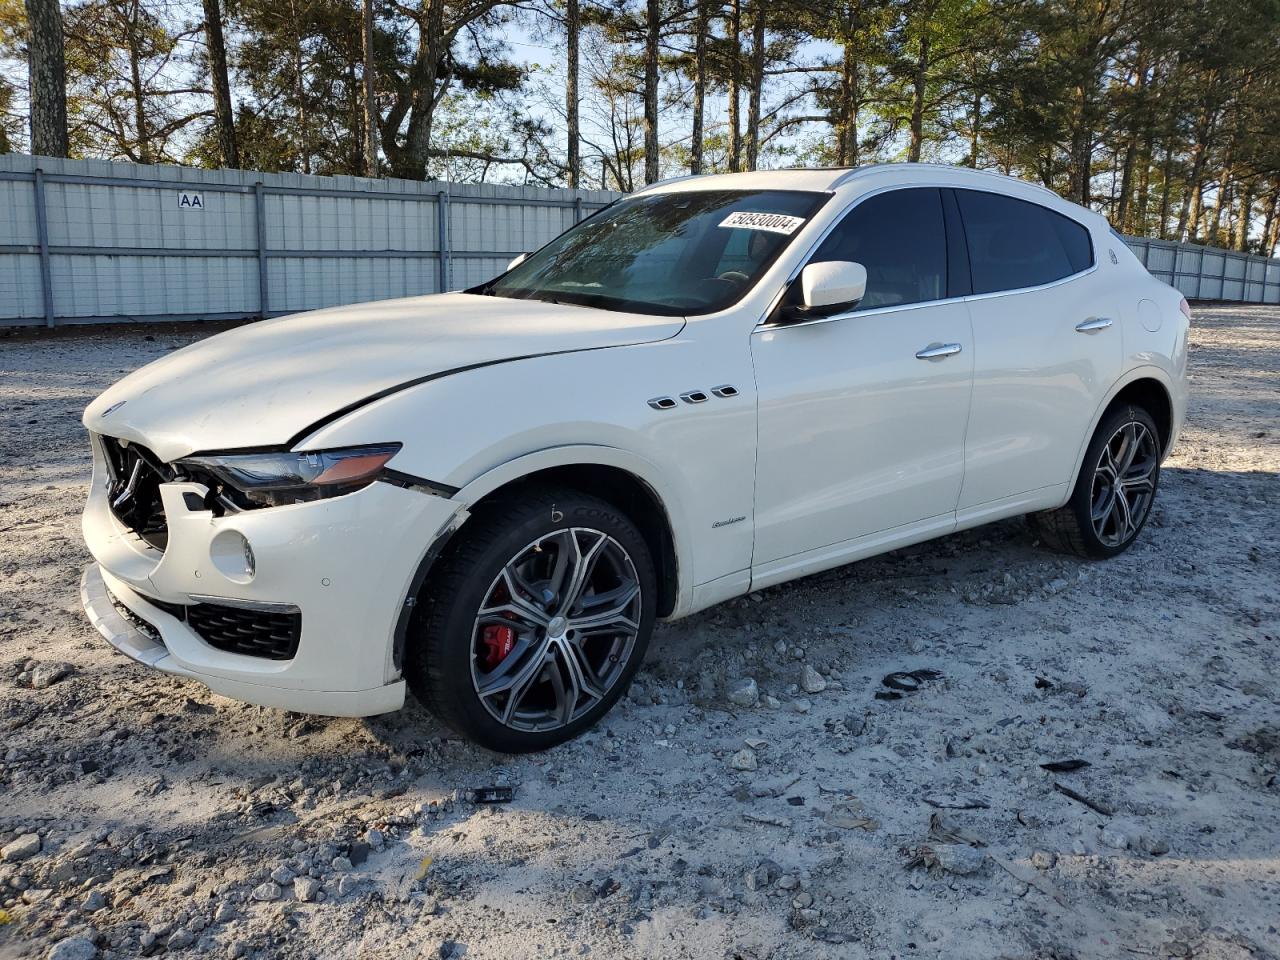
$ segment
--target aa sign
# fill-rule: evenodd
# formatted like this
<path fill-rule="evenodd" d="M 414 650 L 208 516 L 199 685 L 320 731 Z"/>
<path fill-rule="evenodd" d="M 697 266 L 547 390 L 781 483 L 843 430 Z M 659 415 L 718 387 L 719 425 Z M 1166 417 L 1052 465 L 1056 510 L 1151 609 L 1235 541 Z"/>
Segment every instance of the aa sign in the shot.
<path fill-rule="evenodd" d="M 203 210 L 205 206 L 202 193 L 181 191 L 180 190 L 178 199 L 180 208 L 190 210 Z"/>

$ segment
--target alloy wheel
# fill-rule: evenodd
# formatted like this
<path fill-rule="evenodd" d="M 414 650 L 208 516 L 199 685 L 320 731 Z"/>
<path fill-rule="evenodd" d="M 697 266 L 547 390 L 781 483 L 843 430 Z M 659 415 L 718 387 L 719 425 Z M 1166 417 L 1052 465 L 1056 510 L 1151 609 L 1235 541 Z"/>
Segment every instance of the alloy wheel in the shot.
<path fill-rule="evenodd" d="M 574 722 L 606 697 L 624 673 L 640 629 L 642 600 L 640 584 L 632 558 L 616 539 L 596 529 L 575 527 L 552 532 L 528 544 L 506 563 L 490 585 L 475 618 L 471 640 L 471 672 L 475 692 L 490 715 L 509 728 L 526 731 L 548 731 Z"/>
<path fill-rule="evenodd" d="M 1093 528 L 1100 541 L 1107 547 L 1119 547 L 1135 536 L 1145 520 L 1154 498 L 1155 474 L 1159 461 L 1158 447 L 1152 433 L 1142 422 L 1130 421 L 1120 426 L 1103 447 L 1093 476 L 1090 507 Z"/>

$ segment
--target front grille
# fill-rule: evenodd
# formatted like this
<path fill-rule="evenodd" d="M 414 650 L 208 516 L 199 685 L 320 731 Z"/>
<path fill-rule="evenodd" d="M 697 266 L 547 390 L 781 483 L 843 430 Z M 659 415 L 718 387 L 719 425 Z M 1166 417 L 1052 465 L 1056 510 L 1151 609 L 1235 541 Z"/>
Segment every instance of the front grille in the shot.
<path fill-rule="evenodd" d="M 298 648 L 301 629 L 301 614 L 297 612 L 271 612 L 239 608 L 201 602 L 187 607 L 186 620 L 189 626 L 213 647 L 228 652 L 274 660 L 288 660 L 295 656 Z"/>
<path fill-rule="evenodd" d="M 111 512 L 125 526 L 151 546 L 163 551 L 167 545 L 167 525 L 159 490 L 159 485 L 172 479 L 172 470 L 149 450 L 141 445 L 100 434 L 99 438 L 109 472 L 108 501 Z"/>
<path fill-rule="evenodd" d="M 115 610 L 127 621 L 146 637 L 163 645 L 163 640 L 157 628 L 150 622 L 141 617 L 121 602 L 108 588 L 106 591 L 107 597 Z M 159 607 L 160 601 L 148 600 Z"/>
<path fill-rule="evenodd" d="M 295 608 L 278 611 L 258 610 L 205 602 L 187 605 L 172 603 L 140 595 L 148 603 L 182 621 L 212 647 L 227 652 L 273 660 L 290 660 L 297 654 L 301 632 L 301 613 Z"/>

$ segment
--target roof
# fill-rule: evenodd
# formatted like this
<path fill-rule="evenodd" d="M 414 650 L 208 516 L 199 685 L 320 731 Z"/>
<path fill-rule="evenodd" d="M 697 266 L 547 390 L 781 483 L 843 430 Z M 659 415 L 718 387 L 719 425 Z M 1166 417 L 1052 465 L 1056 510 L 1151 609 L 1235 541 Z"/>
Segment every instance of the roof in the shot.
<path fill-rule="evenodd" d="M 636 195 L 651 192 L 680 192 L 714 189 L 746 190 L 761 189 L 832 192 L 867 182 L 869 187 L 877 181 L 906 186 L 916 181 L 939 185 L 993 189 L 1070 211 L 1072 215 L 1096 214 L 1065 199 L 1042 185 L 995 172 L 951 165 L 916 163 L 886 163 L 859 167 L 762 170 L 741 173 L 694 175 L 663 180 L 637 190 Z"/>

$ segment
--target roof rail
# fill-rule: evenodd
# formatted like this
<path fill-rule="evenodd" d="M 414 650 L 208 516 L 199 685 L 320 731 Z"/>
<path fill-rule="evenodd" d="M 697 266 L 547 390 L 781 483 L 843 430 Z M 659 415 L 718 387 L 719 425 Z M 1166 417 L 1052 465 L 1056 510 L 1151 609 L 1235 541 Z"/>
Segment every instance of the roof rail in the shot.
<path fill-rule="evenodd" d="M 634 195 L 643 193 L 654 188 L 661 187 L 680 182 L 695 179 L 705 178 L 715 176 L 715 174 L 689 174 L 685 175 L 667 178 L 645 185 L 638 190 L 634 191 Z"/>
<path fill-rule="evenodd" d="M 880 163 L 849 169 L 848 172 L 836 179 L 831 186 L 833 190 L 862 176 L 875 172 L 906 166 L 917 168 L 921 167 L 973 173 L 1010 180 L 1046 193 L 1059 199 L 1065 199 L 1049 188 L 1039 183 L 991 170 L 981 170 L 949 164 L 915 162 L 917 163 Z"/>

